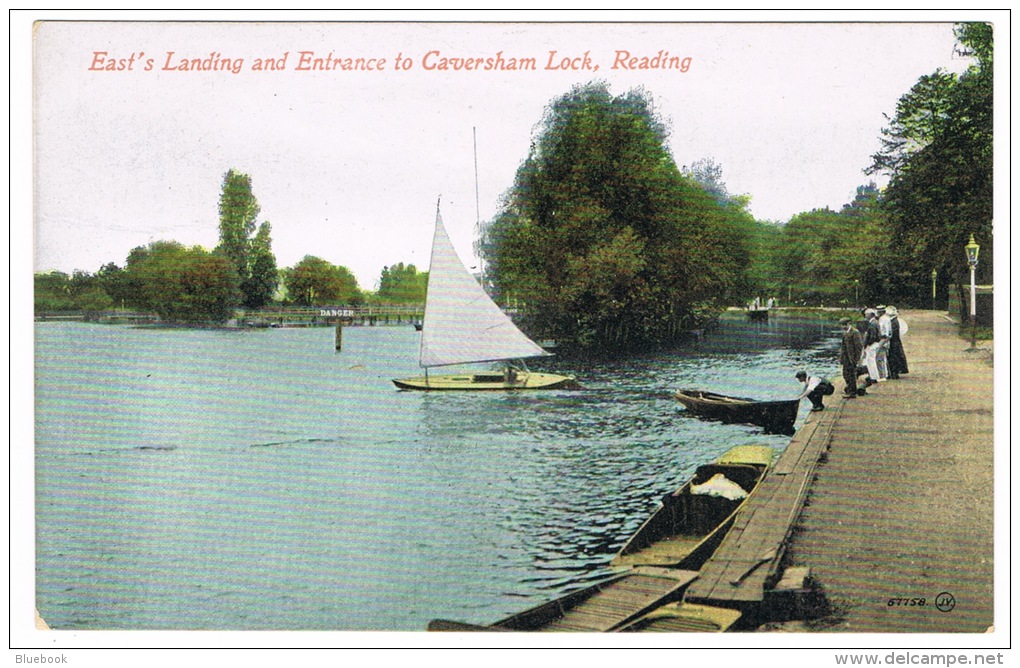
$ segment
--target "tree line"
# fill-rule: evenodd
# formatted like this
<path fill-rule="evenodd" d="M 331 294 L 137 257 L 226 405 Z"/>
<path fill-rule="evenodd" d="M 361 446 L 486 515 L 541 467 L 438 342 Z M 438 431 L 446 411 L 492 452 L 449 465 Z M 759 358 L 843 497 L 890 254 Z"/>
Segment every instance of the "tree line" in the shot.
<path fill-rule="evenodd" d="M 655 115 L 652 97 L 641 89 L 614 97 L 602 82 L 579 86 L 549 104 L 537 135 L 494 219 L 484 224 L 477 249 L 486 262 L 488 283 L 502 299 L 515 305 L 533 334 L 557 339 L 564 347 L 599 352 L 646 349 L 672 343 L 707 321 L 723 306 L 745 304 L 755 296 L 771 296 L 788 303 L 850 307 L 881 302 L 930 307 L 933 272 L 939 277 L 937 301 L 945 305 L 949 283 L 964 284 L 968 271 L 963 248 L 972 233 L 982 246 L 978 280 L 992 280 L 992 29 L 987 24 L 961 24 L 953 28 L 958 42 L 975 60 L 960 76 L 940 70 L 923 77 L 898 102 L 895 114 L 880 132 L 882 147 L 862 173 L 888 175 L 890 185 L 881 192 L 873 181 L 859 185 L 855 197 L 838 211 L 825 208 L 799 213 L 783 224 L 755 220 L 747 210 L 748 196 L 729 194 L 722 180 L 722 168 L 707 157 L 679 169 L 666 144 L 666 122 Z"/>
<path fill-rule="evenodd" d="M 748 209 L 751 197 L 729 193 L 719 164 L 703 156 L 680 167 L 667 145 L 669 122 L 657 116 L 652 96 L 641 88 L 614 96 L 601 81 L 578 86 L 549 103 L 529 150 L 491 220 L 481 223 L 475 249 L 484 262 L 483 282 L 500 304 L 514 307 L 522 326 L 534 336 L 558 339 L 564 349 L 610 353 L 669 345 L 706 323 L 724 306 L 745 304 L 758 295 L 806 305 L 852 306 L 883 301 L 903 306 L 931 306 L 932 271 L 938 276 L 938 302 L 945 304 L 949 283 L 964 284 L 968 271 L 962 249 L 972 233 L 982 246 L 979 281 L 992 280 L 992 28 L 985 24 L 958 24 L 953 31 L 975 62 L 960 75 L 939 70 L 922 78 L 898 100 L 895 113 L 880 131 L 881 147 L 862 175 L 887 175 L 890 185 L 881 191 L 873 181 L 858 185 L 855 197 L 838 211 L 825 208 L 799 213 L 784 223 L 756 220 Z M 377 293 L 362 292 L 350 270 L 310 255 L 292 267 L 277 270 L 268 220 L 258 224 L 259 207 L 248 176 L 230 169 L 224 177 L 219 209 L 220 244 L 212 251 L 160 241 L 132 250 L 124 268 L 108 263 L 96 273 L 46 274 L 36 276 L 36 308 L 94 310 L 124 306 L 155 311 L 164 319 L 186 322 L 223 321 L 238 307 L 255 308 L 282 301 L 298 305 L 422 302 L 428 275 L 402 262 L 382 269 Z"/>
<path fill-rule="evenodd" d="M 94 274 L 78 270 L 69 275 L 59 271 L 35 275 L 35 312 L 72 310 L 97 313 L 116 308 L 127 308 L 156 313 L 163 321 L 171 323 L 222 323 L 231 318 L 237 308 L 256 310 L 271 304 L 315 305 L 332 304 L 359 305 L 370 301 L 384 303 L 423 303 L 428 273 L 418 272 L 414 265 L 397 264 L 382 269 L 379 291 L 370 294 L 361 290 L 351 270 L 309 254 L 292 267 L 278 269 L 272 247 L 270 222 L 257 223 L 260 208 L 249 176 L 231 168 L 224 176 L 219 204 L 219 245 L 211 252 L 197 246 L 188 247 L 175 241 L 157 241 L 131 250 L 123 267 L 109 262 Z"/>

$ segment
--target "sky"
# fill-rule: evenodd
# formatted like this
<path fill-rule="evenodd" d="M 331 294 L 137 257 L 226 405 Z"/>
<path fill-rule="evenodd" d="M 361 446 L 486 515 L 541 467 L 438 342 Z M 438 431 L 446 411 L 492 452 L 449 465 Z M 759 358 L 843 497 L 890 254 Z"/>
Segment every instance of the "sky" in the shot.
<path fill-rule="evenodd" d="M 955 55 L 952 23 L 365 23 L 41 22 L 34 29 L 34 271 L 95 271 L 110 261 L 122 266 L 131 248 L 169 239 L 213 249 L 218 240 L 218 202 L 223 176 L 231 167 L 249 175 L 261 209 L 259 221 L 269 220 L 278 267 L 292 266 L 307 254 L 350 268 L 364 289 L 376 289 L 382 267 L 404 261 L 427 270 L 437 200 L 456 248 L 469 266 L 478 265 L 472 249 L 477 221 L 492 218 L 538 131 L 546 105 L 576 85 L 600 79 L 617 95 L 642 87 L 670 129 L 669 147 L 678 166 L 709 157 L 722 167 L 722 178 L 731 193 L 750 195 L 750 211 L 760 220 L 785 221 L 797 213 L 823 207 L 839 208 L 873 177 L 864 174 L 898 99 L 922 76 L 941 68 L 960 72 L 970 61 Z M 519 70 L 442 70 L 442 59 L 501 57 Z M 302 65 L 311 59 L 366 59 L 373 71 L 305 70 Z M 633 58 L 676 57 L 681 68 L 628 69 L 621 66 L 621 51 Z M 186 69 L 180 62 L 193 59 L 216 60 L 217 70 Z"/>

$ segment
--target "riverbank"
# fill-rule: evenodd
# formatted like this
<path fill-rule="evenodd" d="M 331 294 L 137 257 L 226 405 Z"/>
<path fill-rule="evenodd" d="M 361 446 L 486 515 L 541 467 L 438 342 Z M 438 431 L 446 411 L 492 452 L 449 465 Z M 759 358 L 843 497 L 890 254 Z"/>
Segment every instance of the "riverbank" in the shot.
<path fill-rule="evenodd" d="M 807 566 L 824 592 L 832 612 L 821 620 L 776 625 L 762 630 L 874 633 L 984 633 L 994 626 L 994 412 L 993 343 L 983 340 L 974 352 L 958 334 L 958 325 L 935 311 L 904 311 L 901 316 L 911 326 L 904 342 L 911 373 L 870 388 L 866 397 L 840 399 L 841 384 L 828 406 L 844 403 L 788 548 L 789 566 Z"/>

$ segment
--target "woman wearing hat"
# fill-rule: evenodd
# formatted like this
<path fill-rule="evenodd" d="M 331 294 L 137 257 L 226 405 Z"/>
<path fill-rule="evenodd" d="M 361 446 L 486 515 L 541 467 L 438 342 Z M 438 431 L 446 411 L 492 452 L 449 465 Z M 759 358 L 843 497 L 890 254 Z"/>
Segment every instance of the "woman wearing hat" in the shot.
<path fill-rule="evenodd" d="M 879 369 L 877 361 L 878 350 L 881 342 L 881 338 L 878 323 L 877 310 L 868 308 L 865 311 L 866 322 L 864 334 L 864 362 L 868 371 L 868 385 L 877 382 L 880 377 Z"/>
<path fill-rule="evenodd" d="M 891 325 L 891 319 L 886 311 L 887 307 L 883 304 L 875 308 L 878 313 L 878 323 L 880 335 L 880 344 L 876 352 L 876 360 L 879 374 L 877 380 L 881 382 L 887 380 L 890 375 L 888 365 L 888 353 L 892 334 Z"/>
<path fill-rule="evenodd" d="M 907 330 L 906 323 L 898 318 L 898 310 L 890 305 L 886 310 L 886 315 L 890 317 L 891 333 L 889 341 L 888 362 L 889 377 L 896 380 L 900 374 L 907 374 L 909 371 L 901 337 Z"/>

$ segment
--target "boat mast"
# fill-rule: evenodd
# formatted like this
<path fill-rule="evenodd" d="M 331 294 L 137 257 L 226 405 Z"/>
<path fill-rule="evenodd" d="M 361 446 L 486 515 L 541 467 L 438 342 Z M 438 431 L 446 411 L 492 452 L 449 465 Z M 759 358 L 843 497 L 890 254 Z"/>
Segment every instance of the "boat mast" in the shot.
<path fill-rule="evenodd" d="M 476 128 L 473 126 L 473 138 L 474 160 L 476 195 L 476 226 L 480 225 L 479 181 L 478 172 L 477 147 Z"/>

